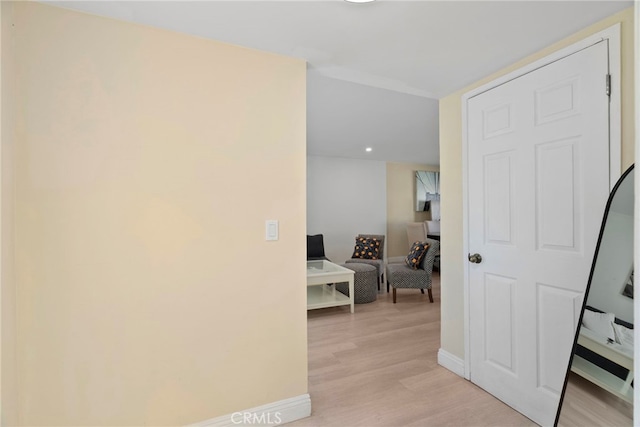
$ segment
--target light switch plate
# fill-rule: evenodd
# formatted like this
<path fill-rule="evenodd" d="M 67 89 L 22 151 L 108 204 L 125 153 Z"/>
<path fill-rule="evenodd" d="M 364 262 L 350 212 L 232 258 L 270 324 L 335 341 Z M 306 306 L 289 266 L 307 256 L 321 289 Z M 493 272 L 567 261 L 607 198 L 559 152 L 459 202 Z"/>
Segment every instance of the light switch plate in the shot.
<path fill-rule="evenodd" d="M 266 240 L 269 241 L 274 241 L 278 240 L 279 231 L 278 220 L 266 220 Z"/>

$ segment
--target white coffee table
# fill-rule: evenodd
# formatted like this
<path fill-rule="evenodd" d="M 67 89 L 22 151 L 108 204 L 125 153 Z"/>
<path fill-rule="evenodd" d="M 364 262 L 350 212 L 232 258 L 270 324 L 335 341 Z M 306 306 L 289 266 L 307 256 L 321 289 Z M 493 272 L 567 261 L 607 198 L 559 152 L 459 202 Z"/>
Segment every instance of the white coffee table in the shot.
<path fill-rule="evenodd" d="M 307 261 L 307 310 L 346 305 L 350 305 L 350 311 L 354 314 L 354 271 L 326 260 L 316 260 L 312 261 Z M 329 286 L 326 284 L 348 282 L 349 284 L 349 297 L 336 290 L 334 286 Z"/>

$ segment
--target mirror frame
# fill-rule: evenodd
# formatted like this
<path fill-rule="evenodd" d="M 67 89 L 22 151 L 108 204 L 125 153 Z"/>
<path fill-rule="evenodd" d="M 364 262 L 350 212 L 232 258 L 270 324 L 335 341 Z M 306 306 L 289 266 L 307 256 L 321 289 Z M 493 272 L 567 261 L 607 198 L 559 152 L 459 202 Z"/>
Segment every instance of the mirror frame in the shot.
<path fill-rule="evenodd" d="M 603 236 L 607 222 L 611 205 L 619 187 L 628 175 L 634 170 L 635 164 L 632 164 L 620 177 L 611 191 L 606 204 L 595 250 L 592 263 L 586 288 L 584 293 L 582 306 L 575 333 L 574 340 L 566 372 L 554 423 L 554 427 L 557 427 L 559 421 L 566 390 L 575 352 L 576 352 L 578 339 L 589 292 L 591 287 L 594 272 L 600 249 Z"/>

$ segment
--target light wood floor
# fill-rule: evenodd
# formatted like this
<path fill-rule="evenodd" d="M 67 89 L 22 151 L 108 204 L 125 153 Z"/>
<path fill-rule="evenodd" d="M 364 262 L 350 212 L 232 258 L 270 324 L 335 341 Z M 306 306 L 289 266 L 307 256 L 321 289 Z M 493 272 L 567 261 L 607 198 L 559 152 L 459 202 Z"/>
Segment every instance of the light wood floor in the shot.
<path fill-rule="evenodd" d="M 308 311 L 309 384 L 312 406 L 311 417 L 288 424 L 292 426 L 387 426 L 536 426 L 533 422 L 474 385 L 437 364 L 437 354 L 440 344 L 440 293 L 439 278 L 436 273 L 433 289 L 434 303 L 429 303 L 427 295 L 415 290 L 398 290 L 397 304 L 392 303 L 391 294 L 379 293 L 377 302 L 357 305 L 352 316 L 346 307 Z"/>
<path fill-rule="evenodd" d="M 565 427 L 617 426 L 616 427 L 633 426 L 633 405 L 619 398 L 572 372 L 569 379 L 558 426 Z"/>

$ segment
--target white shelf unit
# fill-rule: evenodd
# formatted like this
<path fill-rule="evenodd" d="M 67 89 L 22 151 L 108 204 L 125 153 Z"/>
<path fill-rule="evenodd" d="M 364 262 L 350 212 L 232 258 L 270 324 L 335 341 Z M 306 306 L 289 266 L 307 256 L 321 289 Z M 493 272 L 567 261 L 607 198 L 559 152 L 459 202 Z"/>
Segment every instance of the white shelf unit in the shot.
<path fill-rule="evenodd" d="M 633 403 L 633 388 L 624 380 L 599 367 L 579 356 L 574 355 L 571 370 L 581 376 L 602 388 L 630 403 Z"/>
<path fill-rule="evenodd" d="M 600 367 L 579 356 L 575 355 L 571 367 L 572 371 L 613 394 L 620 397 L 628 402 L 633 403 L 633 395 L 634 391 L 631 385 L 634 379 L 633 362 L 633 357 L 613 348 L 609 343 L 599 337 L 591 334 L 586 330 L 581 330 L 578 339 L 578 343 L 584 347 L 629 370 L 629 372 L 626 379 L 622 379 Z"/>

